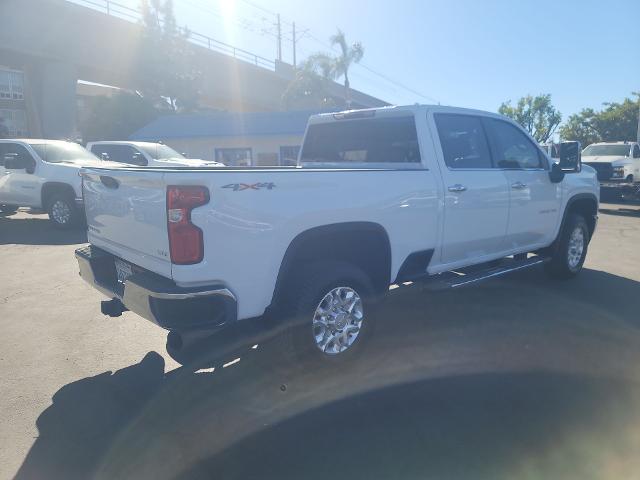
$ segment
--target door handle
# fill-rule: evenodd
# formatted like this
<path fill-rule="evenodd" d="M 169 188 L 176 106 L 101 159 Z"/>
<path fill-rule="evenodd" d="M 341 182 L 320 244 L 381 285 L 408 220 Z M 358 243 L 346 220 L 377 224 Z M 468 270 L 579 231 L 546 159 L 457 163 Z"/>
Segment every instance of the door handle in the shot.
<path fill-rule="evenodd" d="M 527 184 L 526 184 L 519 181 L 514 183 L 513 183 L 511 187 L 514 189 L 520 190 L 523 189 L 527 188 Z"/>
<path fill-rule="evenodd" d="M 467 187 L 463 185 L 459 184 L 454 184 L 456 185 L 449 186 L 448 189 L 449 192 L 463 192 L 467 190 Z"/>

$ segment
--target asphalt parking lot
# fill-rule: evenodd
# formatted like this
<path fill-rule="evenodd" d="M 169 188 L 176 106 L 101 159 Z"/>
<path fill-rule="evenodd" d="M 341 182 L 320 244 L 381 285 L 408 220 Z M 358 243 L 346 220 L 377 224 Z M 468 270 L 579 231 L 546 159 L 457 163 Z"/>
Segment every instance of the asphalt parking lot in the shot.
<path fill-rule="evenodd" d="M 640 204 L 602 204 L 599 223 L 582 275 L 570 282 L 551 282 L 538 270 L 527 271 L 460 291 L 426 295 L 417 284 L 393 290 L 379 311 L 380 324 L 366 352 L 350 368 L 312 372 L 294 365 L 277 365 L 277 346 L 268 341 L 227 367 L 195 373 L 181 369 L 164 353 L 165 332 L 130 313 L 112 320 L 99 314 L 100 295 L 80 280 L 72 251 L 86 240 L 83 233 L 53 231 L 44 216 L 22 212 L 0 220 L 0 323 L 2 327 L 0 385 L 0 478 L 283 478 L 318 478 L 330 475 L 345 478 L 489 478 L 640 478 Z"/>

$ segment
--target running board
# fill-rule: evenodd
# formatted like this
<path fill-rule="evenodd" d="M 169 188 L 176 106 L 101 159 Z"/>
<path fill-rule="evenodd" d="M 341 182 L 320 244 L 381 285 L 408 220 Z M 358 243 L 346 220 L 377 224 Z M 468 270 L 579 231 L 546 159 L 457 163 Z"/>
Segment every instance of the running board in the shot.
<path fill-rule="evenodd" d="M 524 260 L 506 259 L 496 266 L 495 264 L 490 267 L 478 269 L 478 266 L 430 276 L 424 279 L 424 288 L 431 291 L 437 291 L 460 288 L 478 283 L 482 281 L 498 277 L 506 274 L 540 265 L 550 261 L 548 257 L 534 256 Z"/>

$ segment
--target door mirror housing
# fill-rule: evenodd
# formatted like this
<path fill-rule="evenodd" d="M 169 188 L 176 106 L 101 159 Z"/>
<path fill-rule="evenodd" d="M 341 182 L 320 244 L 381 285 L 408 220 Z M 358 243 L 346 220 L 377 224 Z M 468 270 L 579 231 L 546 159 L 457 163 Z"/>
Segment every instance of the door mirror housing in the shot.
<path fill-rule="evenodd" d="M 563 180 L 565 175 L 565 171 L 562 170 L 559 164 L 560 163 L 553 163 L 550 171 L 549 172 L 549 177 L 551 182 L 554 183 L 559 183 Z"/>
<path fill-rule="evenodd" d="M 581 147 L 580 142 L 577 141 L 561 142 L 559 148 L 559 166 L 561 170 L 566 173 L 575 173 L 581 171 Z"/>
<path fill-rule="evenodd" d="M 18 170 L 27 169 L 28 165 L 24 158 L 16 154 L 8 154 L 3 157 L 5 169 L 12 170 Z"/>

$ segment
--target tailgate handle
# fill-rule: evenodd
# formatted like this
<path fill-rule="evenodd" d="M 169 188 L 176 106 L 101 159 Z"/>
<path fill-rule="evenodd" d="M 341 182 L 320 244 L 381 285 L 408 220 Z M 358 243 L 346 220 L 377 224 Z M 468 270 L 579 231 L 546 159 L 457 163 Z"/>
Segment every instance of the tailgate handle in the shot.
<path fill-rule="evenodd" d="M 111 189 L 116 189 L 119 187 L 119 183 L 115 178 L 108 176 L 100 176 L 100 179 L 103 185 Z"/>

